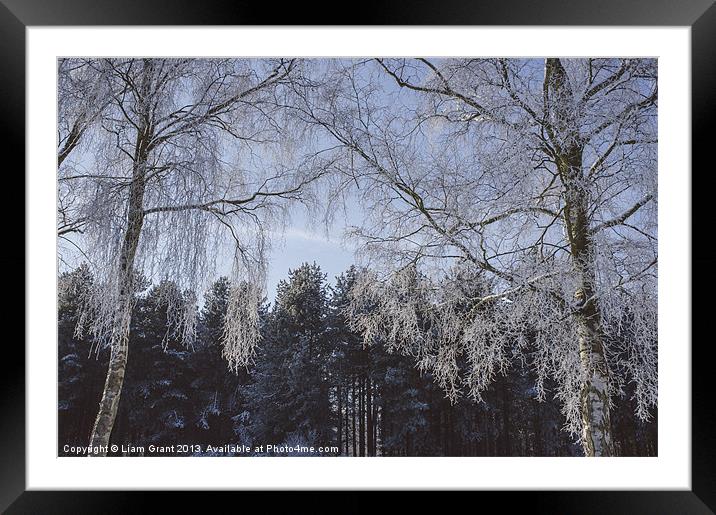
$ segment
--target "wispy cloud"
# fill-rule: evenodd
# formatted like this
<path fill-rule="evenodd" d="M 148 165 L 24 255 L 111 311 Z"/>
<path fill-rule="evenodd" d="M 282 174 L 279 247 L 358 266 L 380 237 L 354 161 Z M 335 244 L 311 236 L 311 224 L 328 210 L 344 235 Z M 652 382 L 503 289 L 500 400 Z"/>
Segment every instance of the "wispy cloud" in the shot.
<path fill-rule="evenodd" d="M 322 244 L 332 246 L 338 246 L 346 248 L 353 248 L 352 242 L 345 240 L 340 237 L 329 238 L 325 233 L 310 231 L 302 228 L 294 227 L 288 227 L 283 231 L 275 231 L 274 236 L 279 240 L 298 242 L 302 241 Z"/>
<path fill-rule="evenodd" d="M 289 227 L 278 237 L 282 236 L 287 239 L 303 240 L 323 243 L 328 244 L 334 244 L 338 243 L 336 240 L 332 240 L 328 238 L 323 234 L 306 231 L 306 230 L 293 227 Z"/>

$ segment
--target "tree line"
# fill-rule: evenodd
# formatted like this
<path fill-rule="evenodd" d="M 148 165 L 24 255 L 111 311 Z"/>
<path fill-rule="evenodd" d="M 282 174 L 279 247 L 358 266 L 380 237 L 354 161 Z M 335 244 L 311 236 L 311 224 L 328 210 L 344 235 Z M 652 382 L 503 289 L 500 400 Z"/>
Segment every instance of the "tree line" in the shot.
<path fill-rule="evenodd" d="M 135 366 L 128 370 L 110 443 L 128 447 L 168 446 L 183 444 L 220 447 L 228 444 L 245 445 L 331 446 L 339 450 L 328 455 L 356 456 L 581 456 L 581 444 L 564 431 L 559 404 L 551 395 L 540 401 L 534 388 L 535 378 L 526 367 L 514 366 L 498 376 L 479 402 L 466 396 L 451 401 L 430 370 L 421 370 L 413 357 L 378 344 L 366 346 L 361 335 L 350 324 L 345 314 L 359 270 L 353 266 L 329 284 L 317 264 L 302 264 L 279 283 L 274 303 L 263 302 L 260 311 L 260 342 L 252 364 L 232 371 L 222 354 L 222 339 L 231 284 L 225 276 L 212 283 L 200 308 L 190 292 L 177 292 L 177 285 L 168 279 L 152 285 L 143 280 L 144 290 L 137 295 L 129 336 Z M 64 445 L 86 446 L 92 429 L 96 407 L 101 398 L 109 357 L 109 349 L 93 346 L 92 336 L 76 334 L 83 300 L 94 279 L 87 265 L 60 275 L 58 378 L 59 455 L 66 455 Z M 613 426 L 615 446 L 619 455 L 649 456 L 657 454 L 656 419 L 644 423 L 633 417 L 634 404 L 627 392 L 615 402 Z M 168 302 L 181 298 L 199 312 L 196 341 L 187 347 L 172 328 Z"/>

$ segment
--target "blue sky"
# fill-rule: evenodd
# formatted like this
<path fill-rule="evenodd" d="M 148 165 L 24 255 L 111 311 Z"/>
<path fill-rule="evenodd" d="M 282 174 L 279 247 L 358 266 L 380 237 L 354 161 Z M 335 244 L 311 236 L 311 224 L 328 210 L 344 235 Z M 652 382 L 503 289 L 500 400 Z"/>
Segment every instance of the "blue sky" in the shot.
<path fill-rule="evenodd" d="M 279 281 L 287 278 L 289 269 L 295 269 L 305 262 L 316 262 L 327 275 L 327 283 L 334 283 L 335 276 L 339 275 L 355 262 L 354 250 L 350 244 L 341 241 L 340 230 L 331 232 L 340 236 L 327 237 L 323 231 L 305 229 L 299 226 L 291 226 L 286 229 L 285 233 L 274 241 L 268 263 L 267 294 L 269 301 L 273 301 Z"/>

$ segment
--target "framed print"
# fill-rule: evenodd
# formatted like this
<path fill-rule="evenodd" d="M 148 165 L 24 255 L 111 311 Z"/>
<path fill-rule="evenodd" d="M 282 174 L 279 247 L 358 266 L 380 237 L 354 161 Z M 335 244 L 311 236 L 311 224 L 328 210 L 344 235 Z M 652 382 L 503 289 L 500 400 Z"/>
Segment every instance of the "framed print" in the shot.
<path fill-rule="evenodd" d="M 86 490 L 467 490 L 530 503 L 546 512 L 615 513 L 710 513 L 715 504 L 708 336 L 691 330 L 708 322 L 709 300 L 692 294 L 710 291 L 712 256 L 693 248 L 709 231 L 708 202 L 697 202 L 709 164 L 708 125 L 713 112 L 716 6 L 694 0 L 681 6 L 608 3 L 564 6 L 523 2 L 366 7 L 346 27 L 324 14 L 290 8 L 277 17 L 264 6 L 228 4 L 144 4 L 10 2 L 3 4 L 5 156 L 23 156 L 13 168 L 26 170 L 26 348 L 5 362 L 2 505 L 9 513 L 131 510 L 137 495 L 90 493 Z"/>

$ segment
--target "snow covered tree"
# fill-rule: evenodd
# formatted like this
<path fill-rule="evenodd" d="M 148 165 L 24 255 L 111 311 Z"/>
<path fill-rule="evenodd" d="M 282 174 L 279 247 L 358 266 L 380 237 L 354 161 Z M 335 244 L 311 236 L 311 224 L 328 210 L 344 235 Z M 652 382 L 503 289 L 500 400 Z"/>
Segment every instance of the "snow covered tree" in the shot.
<path fill-rule="evenodd" d="M 182 322 L 170 320 L 174 313 L 181 309 L 196 309 L 194 292 L 181 292 L 174 281 L 163 280 L 138 297 L 133 310 L 129 342 L 136 354 L 135 365 L 127 370 L 124 392 L 118 407 L 116 427 L 109 442 L 128 445 L 146 446 L 150 444 L 167 445 L 183 443 L 187 440 L 195 393 L 190 384 L 191 377 L 190 368 L 192 353 L 190 349 L 186 349 L 182 341 L 182 328 L 176 325 Z M 175 302 L 187 303 L 187 306 L 171 306 Z"/>
<path fill-rule="evenodd" d="M 560 429 L 563 424 L 558 405 L 552 397 L 556 385 L 551 377 L 544 382 L 545 399 L 538 401 L 537 374 L 526 360 L 516 359 L 497 371 L 491 383 L 481 392 L 479 402 L 466 397 L 446 398 L 444 378 L 436 378 L 429 364 L 435 358 L 425 346 L 414 346 L 408 341 L 386 341 L 365 345 L 364 335 L 351 326 L 349 318 L 352 288 L 365 271 L 351 266 L 329 289 L 323 336 L 328 358 L 316 365 L 324 367 L 329 416 L 303 420 L 303 429 L 296 429 L 301 421 L 291 413 L 305 401 L 311 401 L 312 388 L 281 370 L 282 363 L 293 363 L 295 346 L 286 344 L 291 338 L 276 338 L 281 345 L 260 347 L 255 368 L 233 374 L 222 356 L 220 343 L 232 284 L 224 277 L 215 281 L 206 293 L 197 328 L 197 340 L 186 350 L 177 331 L 171 330 L 169 300 L 196 298 L 194 294 L 178 292 L 176 283 L 164 279 L 136 297 L 129 338 L 136 357 L 127 374 L 110 443 L 141 445 L 168 445 L 184 442 L 217 445 L 236 443 L 247 445 L 276 441 L 305 444 L 319 439 L 319 429 L 323 430 L 322 444 L 335 440 L 343 456 L 572 456 L 581 452 Z M 93 410 L 101 396 L 110 350 L 101 348 L 97 355 L 91 352 L 92 342 L 74 334 L 94 281 L 88 266 L 82 266 L 59 276 L 60 295 L 58 306 L 59 355 L 58 368 L 58 434 L 61 456 L 65 445 L 85 445 L 94 421 Z M 656 455 L 656 423 L 635 420 L 635 384 L 624 384 L 612 407 L 613 442 L 618 455 L 651 456 Z M 472 304 L 463 302 L 467 297 L 483 296 L 489 287 L 460 267 L 451 271 L 442 286 L 443 297 L 450 295 L 457 303 L 446 302 L 443 308 L 469 312 Z M 271 342 L 271 313 L 263 306 L 260 317 L 262 334 Z M 464 353 L 456 353 L 457 376 L 465 374 L 469 363 Z M 424 349 L 423 357 L 400 353 L 397 349 Z M 530 338 L 522 352 L 523 358 L 536 350 Z M 610 349 L 628 349 L 622 341 L 609 341 Z M 426 278 L 413 273 L 413 287 Z M 488 303 L 481 308 L 481 317 L 489 315 Z M 429 312 L 423 314 L 425 331 L 430 321 Z M 629 317 L 622 321 L 628 336 Z M 379 312 L 379 304 L 363 308 Z"/>
<path fill-rule="evenodd" d="M 372 348 L 364 346 L 362 335 L 351 328 L 347 316 L 346 310 L 350 301 L 350 293 L 360 272 L 357 267 L 353 266 L 336 278 L 336 284 L 330 288 L 327 323 L 327 336 L 331 350 L 329 365 L 330 384 L 333 389 L 333 401 L 337 418 L 337 439 L 344 455 L 373 456 L 377 455 L 379 426 L 382 376 L 382 365 L 379 361 L 383 352 L 382 348 Z"/>
<path fill-rule="evenodd" d="M 307 444 L 326 445 L 333 440 L 333 417 L 329 400 L 329 385 L 327 371 L 329 359 L 329 346 L 326 333 L 327 295 L 324 275 L 316 264 L 304 264 L 289 273 L 288 280 L 279 282 L 275 304 L 266 319 L 264 334 L 252 372 L 253 382 L 248 391 L 253 422 L 253 432 L 257 442 L 282 442 L 290 439 Z"/>
<path fill-rule="evenodd" d="M 230 370 L 227 362 L 222 355 L 222 340 L 232 285 L 227 277 L 221 277 L 214 282 L 206 293 L 198 329 L 198 340 L 194 346 L 191 362 L 193 379 L 191 383 L 195 408 L 193 424 L 198 431 L 192 441 L 201 444 L 221 445 L 231 441 L 233 426 L 232 415 L 243 408 L 244 400 L 243 388 L 247 382 L 248 376 L 246 369 L 241 369 L 235 374 Z"/>
<path fill-rule="evenodd" d="M 76 247 L 87 260 L 96 276 L 85 328 L 100 345 L 112 350 L 104 391 L 90 442 L 93 449 L 106 449 L 115 419 L 127 364 L 128 339 L 138 274 L 168 276 L 178 281 L 179 291 L 201 291 L 217 260 L 215 250 L 227 237 L 233 244 L 234 276 L 251 284 L 250 289 L 231 291 L 228 310 L 246 315 L 233 317 L 224 334 L 224 353 L 233 369 L 248 363 L 258 336 L 256 310 L 261 297 L 267 229 L 287 215 L 286 201 L 306 201 L 308 186 L 323 173 L 320 154 L 289 152 L 300 131 L 285 115 L 291 89 L 287 86 L 301 75 L 301 63 L 292 59 L 247 60 L 233 59 L 62 59 L 58 62 L 60 118 L 58 150 L 58 178 L 61 203 L 57 230 L 67 243 L 62 252 Z M 182 340 L 190 343 L 195 337 L 194 311 L 170 313 L 169 320 L 184 318 Z M 170 311 L 183 303 L 169 302 Z"/>
<path fill-rule="evenodd" d="M 428 365 L 454 396 L 463 384 L 477 399 L 508 361 L 523 357 L 537 374 L 537 395 L 543 399 L 545 380 L 554 378 L 569 432 L 579 437 L 586 456 L 612 456 L 610 407 L 623 382 L 635 382 L 636 415 L 646 420 L 657 399 L 656 330 L 657 205 L 656 162 L 657 62 L 653 59 L 547 59 L 382 59 L 333 62 L 320 92 L 300 90 L 303 101 L 297 108 L 305 121 L 321 127 L 337 144 L 334 165 L 345 172 L 341 192 L 353 187 L 364 203 L 367 220 L 353 231 L 379 272 L 366 277 L 355 291 L 358 306 L 367 301 L 381 305 L 380 314 L 363 316 L 357 308 L 354 323 L 384 332 L 365 331 L 367 342 L 377 337 L 389 340 L 397 327 L 415 347 L 436 350 Z M 475 308 L 465 313 L 442 308 L 440 277 L 453 261 L 486 275 L 494 290 L 470 301 Z M 634 328 L 624 341 L 630 350 L 618 353 L 608 344 L 625 329 L 619 322 L 629 308 Z M 404 296 L 410 279 L 405 270 L 418 267 L 427 278 L 414 298 Z M 470 365 L 462 376 L 454 358 L 464 352 Z M 491 303 L 498 316 L 481 317 L 478 310 Z M 437 312 L 430 324 L 420 326 L 420 313 Z M 534 352 L 524 353 L 530 340 L 535 343 Z"/>
<path fill-rule="evenodd" d="M 61 264 L 70 269 L 83 259 L 87 265 L 60 278 L 60 408 L 98 402 L 75 388 L 95 372 L 79 357 L 84 344 L 109 363 L 90 438 L 94 454 L 103 455 L 113 431 L 127 374 L 127 397 L 123 402 L 116 441 L 136 441 L 151 434 L 173 439 L 192 431 L 216 443 L 232 437 L 228 420 L 266 441 L 338 441 L 346 454 L 534 453 L 570 454 L 573 450 L 554 434 L 554 401 L 560 405 L 563 426 L 588 456 L 652 453 L 657 395 L 657 62 L 653 59 L 377 59 L 310 61 L 291 59 L 72 59 L 58 60 L 58 232 Z M 330 177 L 328 213 L 353 194 L 366 216 L 350 230 L 369 266 L 343 275 L 329 297 L 319 266 L 305 265 L 291 272 L 271 310 L 261 314 L 268 238 L 288 221 L 292 206 L 315 202 L 319 178 Z M 233 271 L 210 288 L 201 314 L 195 296 L 207 289 L 219 263 L 232 261 Z M 136 423 L 131 403 L 153 420 L 144 433 L 127 434 Z M 131 345 L 145 361 L 128 373 L 127 356 Z M 169 381 L 142 400 L 141 386 Z M 249 366 L 252 384 L 243 389 Z M 186 394 L 192 379 L 196 395 Z"/>
<path fill-rule="evenodd" d="M 209 345 L 220 348 L 221 338 L 224 330 L 226 313 L 227 313 L 229 297 L 231 290 L 231 283 L 227 277 L 220 277 L 211 286 L 205 295 L 204 306 L 201 313 L 201 325 L 203 340 Z"/>
<path fill-rule="evenodd" d="M 58 432 L 59 455 L 63 455 L 63 445 L 86 445 L 94 419 L 94 411 L 99 400 L 108 360 L 108 352 L 101 352 L 96 355 L 92 352 L 93 342 L 77 334 L 76 329 L 81 322 L 85 312 L 85 304 L 89 297 L 94 279 L 88 266 L 81 265 L 72 271 L 62 273 L 58 278 Z"/>
<path fill-rule="evenodd" d="M 73 154 L 85 152 L 90 148 L 92 141 L 91 135 L 111 101 L 111 93 L 107 88 L 107 77 L 92 66 L 89 60 L 59 59 L 58 64 L 58 126 L 57 169 L 75 168 L 70 164 L 64 162 Z M 75 182 L 63 182 L 58 189 L 57 206 L 57 233 L 60 243 L 76 247 L 75 237 L 83 232 L 85 224 L 91 219 L 91 213 L 78 197 L 78 190 Z M 85 169 L 77 174 L 86 174 Z"/>

